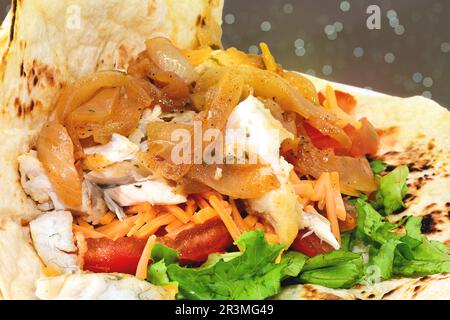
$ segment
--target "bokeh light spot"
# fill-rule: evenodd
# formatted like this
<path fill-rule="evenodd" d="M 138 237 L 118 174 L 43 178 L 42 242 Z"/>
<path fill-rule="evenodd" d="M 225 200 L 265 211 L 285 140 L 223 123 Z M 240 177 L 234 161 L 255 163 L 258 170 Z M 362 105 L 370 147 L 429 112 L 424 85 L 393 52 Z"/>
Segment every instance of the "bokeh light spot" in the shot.
<path fill-rule="evenodd" d="M 351 8 L 351 6 L 349 2 L 347 1 L 342 1 L 340 4 L 340 9 L 344 12 L 348 12 Z"/>
<path fill-rule="evenodd" d="M 255 45 L 253 45 L 249 47 L 248 52 L 251 54 L 259 54 L 259 47 Z"/>
<path fill-rule="evenodd" d="M 364 54 L 364 49 L 360 47 L 356 47 L 358 48 L 354 48 L 353 53 L 354 56 L 358 58 L 361 58 Z"/>
<path fill-rule="evenodd" d="M 423 79 L 423 85 L 428 88 L 431 88 L 433 86 L 434 82 L 432 78 L 431 77 L 427 77 Z"/>
<path fill-rule="evenodd" d="M 450 43 L 446 42 L 445 42 L 441 44 L 441 51 L 444 53 L 449 53 L 450 51 Z"/>
<path fill-rule="evenodd" d="M 301 48 L 297 48 L 295 51 L 295 54 L 298 56 L 304 56 L 306 53 L 306 49 L 302 47 L 299 47 Z"/>
<path fill-rule="evenodd" d="M 430 99 L 432 98 L 432 93 L 429 91 L 424 91 L 422 94 L 423 97 Z"/>
<path fill-rule="evenodd" d="M 384 57 L 385 62 L 390 64 L 394 62 L 395 60 L 395 55 L 392 53 L 386 53 Z"/>
<path fill-rule="evenodd" d="M 322 69 L 322 73 L 327 76 L 332 74 L 333 72 L 333 67 L 330 65 L 324 65 Z"/>
<path fill-rule="evenodd" d="M 403 35 L 405 31 L 405 29 L 403 25 L 398 25 L 400 26 L 395 27 L 395 33 L 398 35 Z"/>
<path fill-rule="evenodd" d="M 270 22 L 268 21 L 264 21 L 263 23 L 262 21 L 260 28 L 261 26 L 261 30 L 265 32 L 269 32 L 271 30 L 272 26 Z"/>
<path fill-rule="evenodd" d="M 421 83 L 423 79 L 423 75 L 419 72 L 415 72 L 417 73 L 414 73 L 412 77 L 413 81 L 417 83 Z"/>
<path fill-rule="evenodd" d="M 224 19 L 225 23 L 230 25 L 233 24 L 234 24 L 235 20 L 235 16 L 232 14 L 229 14 L 225 15 Z"/>
<path fill-rule="evenodd" d="M 303 48 L 305 45 L 305 43 L 303 39 L 299 38 L 295 40 L 294 44 L 296 48 Z"/>
<path fill-rule="evenodd" d="M 286 3 L 283 7 L 283 11 L 287 14 L 289 14 L 293 13 L 294 9 L 293 5 L 290 3 Z"/>

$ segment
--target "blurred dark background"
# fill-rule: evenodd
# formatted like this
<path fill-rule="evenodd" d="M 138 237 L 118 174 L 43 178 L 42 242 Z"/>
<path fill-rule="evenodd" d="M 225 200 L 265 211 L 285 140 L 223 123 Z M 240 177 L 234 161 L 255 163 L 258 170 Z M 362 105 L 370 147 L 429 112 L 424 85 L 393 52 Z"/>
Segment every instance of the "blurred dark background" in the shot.
<path fill-rule="evenodd" d="M 294 69 L 328 79 L 361 87 L 366 87 L 383 92 L 400 96 L 424 95 L 433 99 L 448 107 L 450 106 L 450 0 L 302 0 L 225 0 L 224 21 L 224 46 L 234 46 L 247 51 L 256 51 L 259 41 L 267 42 L 279 62 L 287 69 Z M 369 30 L 366 25 L 366 21 L 369 16 L 366 12 L 369 5 L 378 5 L 381 9 L 381 30 Z"/>
<path fill-rule="evenodd" d="M 450 106 L 450 0 L 225 0 L 224 19 L 224 43 L 225 47 L 234 46 L 244 51 L 257 52 L 259 41 L 267 42 L 278 60 L 285 68 L 299 70 L 319 77 L 400 96 L 422 95 L 433 99 L 446 106 Z M 381 9 L 381 30 L 369 30 L 366 25 L 366 21 L 369 16 L 366 12 L 369 5 L 378 5 Z M 6 15 L 10 1 L 0 0 L 2 16 Z"/>

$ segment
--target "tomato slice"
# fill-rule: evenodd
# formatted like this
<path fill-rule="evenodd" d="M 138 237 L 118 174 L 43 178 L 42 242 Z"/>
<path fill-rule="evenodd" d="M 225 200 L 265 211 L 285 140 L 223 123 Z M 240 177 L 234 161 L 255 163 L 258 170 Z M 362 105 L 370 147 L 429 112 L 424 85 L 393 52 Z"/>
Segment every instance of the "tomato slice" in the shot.
<path fill-rule="evenodd" d="M 87 243 L 88 249 L 84 257 L 84 270 L 91 271 L 97 273 L 122 273 L 134 275 L 147 240 L 133 237 L 125 237 L 114 241 L 106 238 L 94 239 L 87 239 Z M 180 264 L 200 263 L 206 261 L 209 255 L 215 253 L 221 253 L 233 245 L 233 240 L 225 226 L 220 219 L 213 219 L 202 224 L 182 232 L 174 239 L 167 237 L 163 237 L 156 240 L 178 251 L 180 255 Z"/>
<path fill-rule="evenodd" d="M 348 135 L 352 141 L 352 147 L 350 151 L 350 155 L 354 157 L 359 157 L 367 155 L 375 155 L 379 149 L 380 141 L 379 136 L 372 124 L 366 118 L 362 118 L 360 121 L 362 125 L 360 129 L 357 130 L 351 126 L 346 126 L 345 131 Z"/>
<path fill-rule="evenodd" d="M 113 273 L 115 272 L 135 275 L 139 260 L 146 244 L 146 239 L 140 239 L 133 237 L 127 238 L 121 238 L 115 241 L 106 238 L 94 239 L 86 239 L 87 243 L 88 249 L 84 257 L 84 270 L 86 270 L 98 273 Z"/>
<path fill-rule="evenodd" d="M 362 125 L 360 129 L 356 130 L 353 126 L 347 125 L 344 130 L 352 141 L 352 147 L 350 151 L 344 149 L 339 142 L 329 137 L 324 135 L 319 131 L 306 123 L 304 126 L 307 133 L 315 147 L 322 150 L 333 149 L 338 156 L 344 156 L 361 157 L 367 155 L 373 155 L 377 153 L 380 144 L 379 135 L 371 123 L 365 118 L 360 120 Z"/>
<path fill-rule="evenodd" d="M 337 100 L 338 106 L 342 109 L 347 113 L 351 113 L 356 106 L 357 104 L 355 97 L 347 93 L 340 91 L 336 90 L 335 92 Z"/>
<path fill-rule="evenodd" d="M 355 97 L 347 93 L 341 91 L 335 90 L 335 94 L 336 96 L 337 102 L 340 108 L 347 113 L 351 113 L 356 106 L 357 104 Z M 326 99 L 325 95 L 321 92 L 319 92 L 319 104 L 323 106 Z"/>
<path fill-rule="evenodd" d="M 324 135 L 318 130 L 307 123 L 305 121 L 304 126 L 304 127 L 314 146 L 322 150 L 330 149 L 337 150 L 342 149 L 342 147 L 340 143 L 332 138 L 328 136 Z"/>
<path fill-rule="evenodd" d="M 291 249 L 304 254 L 309 257 L 313 257 L 322 254 L 328 253 L 335 250 L 332 246 L 325 242 L 319 239 L 314 233 L 306 237 L 303 236 L 310 231 L 306 229 L 302 229 L 304 230 L 300 230 L 297 237 L 291 246 Z"/>
<path fill-rule="evenodd" d="M 220 219 L 216 218 L 182 232 L 174 239 L 166 237 L 163 240 L 164 244 L 178 251 L 180 255 L 180 264 L 200 263 L 206 261 L 209 255 L 215 253 L 221 253 L 233 245 L 233 240 L 224 224 Z"/>

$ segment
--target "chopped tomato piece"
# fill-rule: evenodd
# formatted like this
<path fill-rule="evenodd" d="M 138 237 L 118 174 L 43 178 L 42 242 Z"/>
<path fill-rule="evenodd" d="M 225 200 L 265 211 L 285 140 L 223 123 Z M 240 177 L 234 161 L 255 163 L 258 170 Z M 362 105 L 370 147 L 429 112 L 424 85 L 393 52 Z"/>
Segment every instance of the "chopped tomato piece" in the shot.
<path fill-rule="evenodd" d="M 347 113 L 351 113 L 356 106 L 357 102 L 354 96 L 351 95 L 347 93 L 341 91 L 335 90 L 335 93 L 338 105 L 341 109 Z M 326 99 L 325 95 L 321 92 L 319 92 L 319 104 L 323 106 Z"/>
<path fill-rule="evenodd" d="M 367 155 L 372 155 L 376 154 L 379 148 L 380 141 L 379 136 L 372 124 L 366 118 L 360 120 L 362 125 L 360 129 L 357 130 L 351 126 L 348 126 L 344 129 L 352 141 L 352 148 L 350 151 L 350 155 L 354 157 L 359 157 Z"/>
<path fill-rule="evenodd" d="M 336 90 L 335 93 L 336 94 L 337 102 L 340 108 L 347 113 L 351 113 L 356 106 L 357 102 L 354 96 L 344 92 Z"/>
<path fill-rule="evenodd" d="M 321 240 L 314 234 L 308 235 L 307 237 L 303 237 L 309 232 L 307 229 L 304 229 L 299 231 L 298 235 L 294 242 L 291 246 L 291 249 L 304 254 L 309 257 L 313 257 L 322 254 L 328 253 L 335 250 L 332 246 L 325 242 Z"/>
<path fill-rule="evenodd" d="M 135 275 L 138 263 L 144 249 L 146 243 L 146 239 L 140 239 L 133 237 L 128 238 L 121 238 L 115 241 L 106 238 L 94 239 L 87 239 L 87 243 L 88 249 L 84 257 L 84 270 L 86 270 L 98 273 L 113 273 L 115 272 Z"/>
<path fill-rule="evenodd" d="M 376 154 L 379 148 L 379 136 L 372 124 L 364 117 L 361 121 L 362 127 L 357 131 L 353 126 L 347 125 L 344 130 L 352 141 L 352 147 L 350 151 L 344 149 L 339 142 L 330 137 L 324 135 L 319 131 L 308 124 L 305 123 L 304 127 L 314 146 L 322 150 L 333 149 L 336 155 L 343 156 L 361 157 L 367 155 L 372 155 Z"/>
<path fill-rule="evenodd" d="M 342 148 L 341 144 L 339 142 L 328 136 L 324 135 L 318 130 L 307 123 L 305 121 L 304 127 L 314 146 L 322 150 L 329 149 L 337 150 Z"/>
<path fill-rule="evenodd" d="M 208 221 L 202 224 L 181 232 L 174 240 L 167 237 L 163 239 L 164 244 L 177 250 L 180 255 L 180 264 L 199 263 L 206 261 L 209 255 L 215 253 L 221 253 L 233 245 L 233 240 L 224 224 L 220 219 L 216 218 Z"/>
<path fill-rule="evenodd" d="M 100 273 L 122 273 L 134 275 L 138 264 L 146 243 L 146 239 L 140 239 L 133 237 L 125 237 L 114 241 L 107 238 L 93 239 L 87 239 L 87 243 L 88 249 L 84 257 L 84 270 Z M 233 240 L 229 234 L 228 230 L 220 219 L 213 219 L 202 224 L 182 232 L 174 239 L 167 237 L 160 238 L 156 240 L 180 252 L 180 264 L 199 263 L 206 261 L 209 255 L 215 253 L 221 253 L 233 245 Z"/>

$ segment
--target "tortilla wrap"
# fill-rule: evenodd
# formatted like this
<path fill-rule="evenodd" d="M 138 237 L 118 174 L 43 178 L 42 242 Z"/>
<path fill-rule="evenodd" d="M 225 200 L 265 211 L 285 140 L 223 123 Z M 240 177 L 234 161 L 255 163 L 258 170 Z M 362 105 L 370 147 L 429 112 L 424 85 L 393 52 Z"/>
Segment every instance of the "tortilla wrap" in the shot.
<path fill-rule="evenodd" d="M 450 112 L 446 109 L 433 101 L 422 97 L 402 98 L 394 97 L 375 92 L 336 83 L 332 83 L 333 87 L 351 94 L 358 100 L 358 107 L 353 111 L 356 118 L 367 117 L 376 128 L 383 130 L 381 137 L 381 146 L 377 158 L 381 159 L 394 166 L 409 165 L 411 173 L 408 178 L 408 193 L 406 203 L 407 209 L 402 213 L 391 217 L 392 221 L 399 221 L 402 217 L 411 215 L 424 217 L 424 233 L 431 239 L 450 245 L 450 220 L 449 216 L 450 206 L 448 194 L 450 187 L 450 119 Z M 417 279 L 402 279 L 387 281 L 369 286 L 362 286 L 349 290 L 336 290 L 310 285 L 303 285 L 287 288 L 276 298 L 283 299 L 450 299 L 450 275 L 436 275 Z M 311 76 L 307 76 L 314 84 L 318 90 L 323 90 L 328 82 Z"/>
<path fill-rule="evenodd" d="M 17 156 L 28 151 L 51 111 L 60 88 L 65 84 L 82 76 L 99 70 L 126 69 L 127 65 L 144 47 L 144 41 L 153 36 L 163 35 L 171 39 L 180 48 L 194 48 L 198 46 L 208 28 L 218 37 L 209 45 L 220 46 L 220 31 L 222 1 L 174 0 L 131 0 L 127 1 L 111 0 L 99 2 L 81 0 L 73 7 L 73 1 L 23 0 L 14 2 L 11 11 L 0 30 L 0 46 L 2 61 L 0 69 L 1 114 L 0 119 L 0 164 L 2 171 L 0 183 L 0 296 L 6 299 L 36 299 L 35 282 L 41 275 L 42 264 L 30 244 L 28 228 L 21 226 L 40 214 L 33 201 L 26 196 L 21 187 L 17 166 Z M 450 113 L 430 100 L 419 98 L 402 99 L 333 83 L 336 88 L 353 94 L 359 103 L 355 113 L 357 117 L 367 116 L 376 127 L 384 130 L 379 157 L 392 165 L 407 164 L 414 169 L 409 178 L 408 210 L 394 218 L 399 220 L 404 214 L 425 215 L 430 238 L 450 244 L 447 193 L 450 188 L 449 163 Z M 282 299 L 388 299 L 438 299 L 450 297 L 450 278 L 444 274 L 418 279 L 402 279 L 380 283 L 370 287 L 360 287 L 349 290 L 333 290 L 312 285 L 296 286 L 285 289 L 278 297 Z M 325 81 L 311 77 L 318 90 L 323 89 Z M 54 291 L 51 296 L 58 296 Z"/>
<path fill-rule="evenodd" d="M 30 221 L 39 214 L 34 202 L 26 196 L 20 184 L 17 157 L 27 151 L 34 142 L 42 126 L 48 118 L 61 87 L 83 75 L 90 74 L 101 70 L 126 69 L 130 61 L 145 48 L 145 40 L 157 36 L 165 36 L 181 48 L 189 49 L 198 47 L 201 42 L 217 48 L 221 47 L 221 17 L 223 1 L 219 0 L 114 0 L 96 1 L 82 0 L 76 1 L 32 0 L 12 1 L 12 7 L 0 30 L 0 53 L 1 57 L 0 78 L 1 111 L 0 122 L 0 165 L 2 173 L 0 177 L 0 276 L 0 295 L 7 299 L 34 299 L 34 281 L 39 277 L 40 261 L 29 245 L 29 237 L 21 235 L 20 222 Z M 205 37 L 209 33 L 213 36 Z"/>

